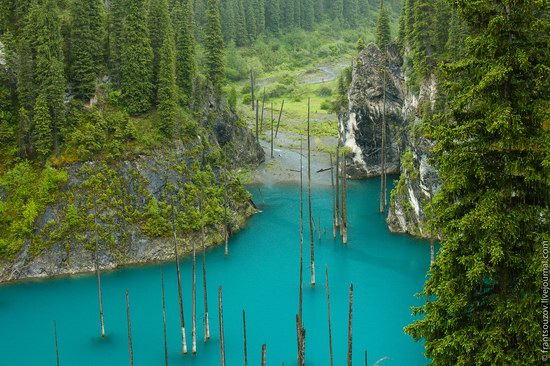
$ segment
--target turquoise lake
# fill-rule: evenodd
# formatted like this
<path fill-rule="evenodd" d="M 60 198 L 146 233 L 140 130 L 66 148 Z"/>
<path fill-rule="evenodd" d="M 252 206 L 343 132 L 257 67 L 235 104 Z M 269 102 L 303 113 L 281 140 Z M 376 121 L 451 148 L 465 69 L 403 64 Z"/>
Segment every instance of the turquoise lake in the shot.
<path fill-rule="evenodd" d="M 334 358 L 334 365 L 345 365 L 347 353 L 348 290 L 351 282 L 354 286 L 353 319 L 353 360 L 355 365 L 364 365 L 365 350 L 368 350 L 368 364 L 409 366 L 424 365 L 428 362 L 423 355 L 423 346 L 404 334 L 403 327 L 412 321 L 410 306 L 421 304 L 422 300 L 414 297 L 422 288 L 430 262 L 429 243 L 403 235 L 391 234 L 378 210 L 379 179 L 349 183 L 348 203 L 349 217 L 349 244 L 344 247 L 339 239 L 332 239 L 330 187 L 313 187 L 313 204 L 315 222 L 320 215 L 323 235 L 320 242 L 315 235 L 315 257 L 317 285 L 313 290 L 309 284 L 309 234 L 306 220 L 304 235 L 304 320 L 306 331 L 306 365 L 329 365 L 327 306 L 325 286 L 325 265 L 329 267 Z M 163 263 L 165 278 L 169 365 L 220 365 L 217 295 L 219 285 L 223 286 L 226 362 L 229 366 L 243 364 L 242 309 L 247 312 L 248 365 L 260 365 L 262 343 L 267 345 L 267 365 L 296 365 L 296 314 L 298 309 L 299 279 L 299 187 L 292 185 L 249 187 L 261 212 L 249 220 L 246 228 L 231 238 L 228 257 L 224 256 L 223 246 L 207 251 L 208 289 L 211 338 L 205 345 L 203 338 L 203 303 L 201 261 L 197 256 L 197 356 L 182 355 L 175 269 L 174 263 Z M 134 365 L 164 365 L 164 356 L 160 277 L 160 263 L 102 273 L 106 339 L 100 338 L 96 277 L 91 275 L 0 285 L 0 365 L 56 365 L 53 329 L 53 320 L 57 321 L 60 365 L 128 365 L 125 289 L 129 289 L 132 319 Z M 181 261 L 188 346 L 191 350 L 191 259 L 186 257 Z M 307 200 L 304 201 L 304 214 L 307 221 Z"/>

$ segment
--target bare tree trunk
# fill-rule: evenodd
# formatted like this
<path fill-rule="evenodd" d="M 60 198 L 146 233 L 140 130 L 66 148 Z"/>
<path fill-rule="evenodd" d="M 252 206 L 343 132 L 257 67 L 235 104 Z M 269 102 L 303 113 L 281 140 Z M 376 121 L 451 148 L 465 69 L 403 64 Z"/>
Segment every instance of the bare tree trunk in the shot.
<path fill-rule="evenodd" d="M 311 156 L 310 133 L 310 98 L 308 98 L 308 116 L 307 121 L 308 155 L 308 203 L 309 217 L 310 239 L 310 255 L 311 261 L 310 265 L 311 275 L 311 286 L 314 287 L 315 285 L 315 270 L 314 247 L 313 219 L 312 210 L 311 185 Z"/>
<path fill-rule="evenodd" d="M 95 259 L 95 262 L 97 279 L 98 291 L 99 311 L 101 331 L 101 337 L 104 338 L 105 336 L 104 315 L 103 310 L 102 297 L 102 293 L 100 273 L 99 263 L 98 256 L 98 235 L 96 231 Z M 96 228 L 97 226 L 97 220 L 96 222 Z"/>
<path fill-rule="evenodd" d="M 260 127 L 260 131 L 263 131 L 264 112 L 265 100 L 265 88 L 264 86 L 262 101 L 262 109 L 261 114 Z"/>
<path fill-rule="evenodd" d="M 162 267 L 161 268 L 161 282 L 162 302 L 162 306 L 163 328 L 164 349 L 165 359 L 165 366 L 168 366 L 168 354 L 167 341 L 166 320 L 165 299 L 164 277 L 164 275 Z"/>
<path fill-rule="evenodd" d="M 172 221 L 173 229 L 174 245 L 175 259 L 177 280 L 178 292 L 180 323 L 181 334 L 182 344 L 182 353 L 186 354 L 187 352 L 186 334 L 185 329 L 184 310 L 182 292 L 181 275 L 179 263 L 179 258 L 177 244 L 177 239 L 175 219 L 174 210 L 174 205 L 172 202 Z"/>
<path fill-rule="evenodd" d="M 223 314 L 222 293 L 222 288 L 223 287 L 219 286 L 218 291 L 218 304 L 219 316 L 220 338 L 220 350 L 221 362 L 221 366 L 225 366 L 225 354 L 224 333 Z"/>
<path fill-rule="evenodd" d="M 332 210 L 332 217 L 333 237 L 335 240 L 336 236 L 337 219 L 336 216 L 335 195 L 334 173 L 334 169 L 332 155 L 333 154 L 329 153 L 330 158 L 330 162 L 331 170 L 330 168 L 331 176 L 331 188 Z"/>
<path fill-rule="evenodd" d="M 131 324 L 130 307 L 128 289 L 126 289 L 126 300 L 127 320 L 128 337 L 129 355 L 129 362 L 130 366 L 133 366 L 133 352 L 132 343 Z"/>
<path fill-rule="evenodd" d="M 55 343 L 56 361 L 56 365 L 59 366 L 60 366 L 59 350 L 58 346 L 57 329 L 56 325 L 56 321 L 54 319 L 54 339 Z"/>
<path fill-rule="evenodd" d="M 305 364 L 305 332 L 299 315 L 297 313 L 296 318 L 297 342 L 298 346 L 298 366 L 304 366 Z"/>
<path fill-rule="evenodd" d="M 275 137 L 276 139 L 278 135 L 278 132 L 282 115 L 284 107 L 285 100 L 283 98 L 281 108 L 279 114 L 276 128 Z"/>
<path fill-rule="evenodd" d="M 326 290 L 327 294 L 328 312 L 328 320 L 329 342 L 330 364 L 330 366 L 333 366 L 333 348 L 332 335 L 331 318 L 331 314 L 330 295 L 329 278 L 328 265 L 326 265 Z"/>
<path fill-rule="evenodd" d="M 274 112 L 273 107 L 273 103 L 271 103 L 271 158 L 274 158 L 274 118 L 273 114 Z"/>
<path fill-rule="evenodd" d="M 321 229 L 320 216 L 318 216 L 318 223 L 317 227 L 318 235 L 318 239 L 320 242 L 321 238 Z"/>
<path fill-rule="evenodd" d="M 350 284 L 349 295 L 349 302 L 348 323 L 348 349 L 347 364 L 348 366 L 352 366 L 352 331 L 353 301 L 353 284 Z"/>
<path fill-rule="evenodd" d="M 201 231 L 202 253 L 202 257 L 203 279 L 203 284 L 204 306 L 205 311 L 204 318 L 204 326 L 205 330 L 204 335 L 204 340 L 205 342 L 210 338 L 209 319 L 208 305 L 207 288 L 206 260 L 205 242 L 204 231 L 203 213 L 202 206 L 202 201 L 201 204 L 201 208 L 200 212 L 201 216 Z"/>
<path fill-rule="evenodd" d="M 250 73 L 251 90 L 251 94 L 252 106 L 251 104 L 252 110 L 254 110 L 255 93 L 254 88 L 255 90 L 255 78 L 253 70 L 251 70 Z"/>
<path fill-rule="evenodd" d="M 381 163 L 381 178 L 380 201 L 380 212 L 383 213 L 385 212 L 386 198 L 386 181 L 385 177 L 386 169 L 386 110 L 386 72 L 384 64 L 383 75 L 383 103 L 382 126 L 382 140 Z M 384 62 L 385 64 L 385 57 Z"/>
<path fill-rule="evenodd" d="M 347 167 L 346 162 L 344 157 L 343 159 L 343 163 L 342 172 L 343 170 L 342 179 L 343 184 L 342 191 L 342 233 L 343 243 L 345 246 L 348 242 L 348 220 L 347 213 L 348 215 L 347 206 Z"/>
<path fill-rule="evenodd" d="M 227 215 L 227 207 L 228 203 L 227 196 L 227 184 L 224 184 L 224 226 L 225 251 L 224 253 L 226 257 L 229 254 L 228 251 L 229 227 L 229 225 Z"/>
<path fill-rule="evenodd" d="M 336 170 L 335 174 L 336 184 L 336 192 L 335 196 L 336 200 L 335 224 L 336 228 L 339 228 L 340 224 L 340 163 L 339 144 L 339 140 L 336 149 Z"/>
<path fill-rule="evenodd" d="M 260 143 L 259 142 L 259 100 L 257 100 L 256 103 L 256 142 Z"/>
<path fill-rule="evenodd" d="M 300 149 L 300 258 L 299 281 L 299 318 L 301 323 L 302 315 L 303 291 L 303 245 L 304 241 L 303 216 L 303 141 L 301 137 L 300 144 L 301 142 Z"/>
<path fill-rule="evenodd" d="M 262 346 L 262 355 L 261 366 L 266 366 L 266 346 L 265 342 Z"/>
<path fill-rule="evenodd" d="M 244 346 L 244 366 L 247 366 L 247 345 L 246 326 L 246 318 L 245 311 L 244 308 L 242 313 L 243 323 L 243 327 L 244 343 L 243 348 Z"/>
<path fill-rule="evenodd" d="M 196 329 L 196 249 L 195 242 L 193 239 L 192 250 L 192 353 L 194 356 L 197 352 Z"/>

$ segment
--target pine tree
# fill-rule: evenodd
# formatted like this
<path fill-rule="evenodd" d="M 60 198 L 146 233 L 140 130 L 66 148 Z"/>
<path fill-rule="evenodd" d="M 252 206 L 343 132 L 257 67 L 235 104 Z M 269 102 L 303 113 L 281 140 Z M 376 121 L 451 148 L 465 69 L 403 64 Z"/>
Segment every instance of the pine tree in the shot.
<path fill-rule="evenodd" d="M 36 100 L 34 111 L 34 125 L 33 136 L 35 149 L 38 156 L 41 160 L 45 160 L 51 154 L 53 142 L 52 129 L 52 119 L 49 110 L 46 98 L 44 94 L 40 94 Z"/>
<path fill-rule="evenodd" d="M 332 3 L 332 19 L 335 20 L 342 22 L 344 18 L 344 0 L 334 0 Z"/>
<path fill-rule="evenodd" d="M 257 34 L 256 25 L 256 21 L 255 17 L 256 17 L 254 5 L 255 1 L 251 0 L 245 0 L 244 3 L 246 26 L 247 26 L 248 39 L 251 41 L 255 39 Z"/>
<path fill-rule="evenodd" d="M 46 0 L 42 3 L 33 3 L 29 15 L 30 17 L 28 25 L 31 29 L 31 45 L 35 53 L 35 61 L 33 73 L 35 76 L 36 93 L 44 95 L 50 113 L 53 138 L 53 144 L 55 152 L 58 153 L 60 139 L 59 132 L 65 121 L 65 111 L 64 102 L 66 87 L 66 83 L 64 75 L 64 65 L 63 42 L 61 31 L 60 18 L 56 0 Z"/>
<path fill-rule="evenodd" d="M 212 85 L 214 94 L 219 98 L 221 95 L 221 90 L 225 74 L 225 52 L 220 21 L 220 5 L 219 0 L 208 0 L 206 15 L 206 24 L 205 47 L 206 57 L 207 77 L 210 81 Z"/>
<path fill-rule="evenodd" d="M 303 0 L 302 7 L 302 13 L 303 17 L 302 20 L 302 26 L 304 29 L 309 31 L 313 30 L 313 26 L 315 18 L 314 17 L 314 9 L 313 0 Z"/>
<path fill-rule="evenodd" d="M 463 22 L 456 12 L 452 12 L 451 21 L 450 21 L 448 37 L 447 43 L 445 49 L 446 49 L 451 60 L 455 61 L 459 60 L 465 49 L 464 41 L 466 37 L 466 30 Z"/>
<path fill-rule="evenodd" d="M 176 54 L 173 34 L 172 30 L 168 28 L 161 48 L 159 54 L 160 59 L 158 81 L 158 108 L 160 120 L 159 129 L 166 138 L 171 138 L 173 134 L 176 121 L 177 107 L 178 97 L 176 79 Z"/>
<path fill-rule="evenodd" d="M 122 77 L 121 64 L 123 40 L 123 33 L 125 26 L 126 14 L 126 10 L 128 6 L 128 0 L 110 0 L 109 17 L 109 51 L 108 64 L 111 77 L 115 86 L 120 87 Z"/>
<path fill-rule="evenodd" d="M 260 34 L 264 32 L 266 28 L 265 11 L 265 0 L 257 0 L 256 11 L 257 9 L 256 18 L 256 30 L 258 34 Z"/>
<path fill-rule="evenodd" d="M 249 39 L 248 37 L 247 22 L 245 16 L 245 11 L 244 7 L 243 0 L 234 0 L 235 14 L 235 33 L 236 31 L 235 37 L 236 45 L 240 47 L 248 44 Z"/>
<path fill-rule="evenodd" d="M 278 34 L 280 30 L 280 13 L 279 0 L 269 0 L 266 4 L 265 16 L 266 18 L 266 26 L 268 30 L 275 34 Z"/>
<path fill-rule="evenodd" d="M 222 28 L 222 32 L 224 37 L 224 41 L 227 45 L 230 41 L 235 41 L 236 36 L 235 35 L 235 8 L 232 1 L 223 1 L 222 4 L 221 20 Z"/>
<path fill-rule="evenodd" d="M 185 104 L 190 100 L 193 94 L 193 82 L 196 72 L 195 49 L 195 39 L 193 7 L 192 0 L 177 0 L 177 4 L 174 8 L 174 19 L 176 39 L 176 66 L 177 84 L 185 97 Z"/>
<path fill-rule="evenodd" d="M 157 93 L 159 80 L 160 56 L 161 48 L 163 47 L 171 21 L 168 6 L 168 0 L 149 0 L 148 20 L 150 40 L 151 47 L 153 51 L 152 73 L 153 101 L 157 101 Z"/>
<path fill-rule="evenodd" d="M 420 76 L 427 76 L 435 66 L 435 47 L 433 43 L 434 39 L 433 34 L 433 22 L 431 17 L 435 12 L 435 6 L 433 1 L 429 0 L 415 0 L 413 13 L 414 15 L 414 19 L 411 48 L 413 52 L 413 64 L 416 71 Z"/>
<path fill-rule="evenodd" d="M 105 39 L 104 28 L 103 3 L 99 0 L 89 0 L 87 1 L 75 1 L 72 5 L 72 16 L 70 58 L 70 79 L 72 86 L 73 93 L 76 98 L 86 101 L 90 99 L 95 93 L 96 89 L 96 80 L 101 69 L 103 61 L 103 48 Z"/>
<path fill-rule="evenodd" d="M 300 0 L 293 0 L 294 6 L 294 26 L 297 27 L 301 27 L 302 25 L 302 1 Z"/>
<path fill-rule="evenodd" d="M 455 2 L 470 32 L 463 60 L 444 68 L 449 97 L 448 114 L 437 118 L 431 132 L 436 142 L 433 152 L 442 180 L 441 189 L 434 199 L 436 223 L 443 231 L 441 247 L 424 288 L 425 304 L 414 311 L 420 317 L 405 330 L 416 339 L 425 339 L 426 354 L 434 365 L 542 365 L 540 348 L 542 330 L 541 283 L 543 268 L 543 242 L 548 240 L 548 215 L 550 183 L 548 179 L 548 144 L 547 113 L 549 82 L 546 67 L 550 62 L 547 46 L 547 34 L 541 31 L 546 9 L 543 2 L 518 2 L 511 4 L 493 0 Z"/>
<path fill-rule="evenodd" d="M 380 8 L 377 21 L 376 36 L 376 44 L 382 52 L 386 52 L 385 51 L 391 40 L 391 38 L 388 13 L 384 5 L 383 0 L 380 5 Z"/>
<path fill-rule="evenodd" d="M 148 110 L 151 106 L 152 88 L 152 74 L 153 52 L 151 46 L 147 24 L 147 14 L 144 0 L 128 0 L 127 14 L 122 35 L 121 66 L 121 87 L 122 93 L 127 109 L 130 114 L 139 114 Z"/>
<path fill-rule="evenodd" d="M 344 18 L 347 22 L 349 26 L 353 27 L 357 27 L 358 17 L 359 7 L 358 0 L 344 0 L 343 3 L 343 10 Z"/>
<path fill-rule="evenodd" d="M 316 22 L 319 23 L 324 19 L 324 2 L 320 0 L 312 0 L 313 4 L 314 12 L 314 17 Z"/>

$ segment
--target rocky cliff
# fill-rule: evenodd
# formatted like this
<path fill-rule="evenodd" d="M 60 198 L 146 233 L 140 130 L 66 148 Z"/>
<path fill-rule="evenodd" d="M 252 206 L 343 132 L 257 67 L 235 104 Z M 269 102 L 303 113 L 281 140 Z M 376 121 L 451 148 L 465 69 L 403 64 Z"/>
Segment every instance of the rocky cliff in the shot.
<path fill-rule="evenodd" d="M 356 178 L 381 175 L 382 117 L 385 109 L 387 142 L 386 161 L 388 174 L 400 174 L 399 180 L 392 192 L 387 221 L 390 231 L 408 233 L 417 236 L 427 237 L 431 234 L 426 224 L 428 218 L 427 207 L 433 195 L 439 187 L 439 179 L 437 171 L 430 163 L 429 151 L 432 143 L 424 134 L 423 109 L 430 107 L 436 102 L 437 83 L 432 79 L 423 80 L 418 91 L 413 91 L 408 87 L 403 67 L 403 60 L 397 47 L 392 44 L 388 49 L 386 69 L 384 73 L 384 54 L 373 44 L 369 44 L 359 55 L 353 67 L 351 83 L 348 96 L 349 102 L 348 110 L 339 115 L 341 141 L 352 150 L 348 160 L 350 176 Z M 386 97 L 384 102 L 384 83 Z"/>
<path fill-rule="evenodd" d="M 112 269 L 119 266 L 154 261 L 174 259 L 173 222 L 176 222 L 179 252 L 185 254 L 191 250 L 193 242 L 201 248 L 201 220 L 205 229 L 205 245 L 209 246 L 222 242 L 226 221 L 231 233 L 242 227 L 246 218 L 256 212 L 250 197 L 239 180 L 227 173 L 227 168 L 246 165 L 257 166 L 264 158 L 264 152 L 247 129 L 240 124 L 238 117 L 229 112 L 212 114 L 205 122 L 212 128 L 204 129 L 212 132 L 202 141 L 198 138 L 191 142 L 180 142 L 151 151 L 143 155 L 119 161 L 99 160 L 69 165 L 57 193 L 42 214 L 35 220 L 34 229 L 20 245 L 21 249 L 0 259 L 0 282 L 37 277 L 45 277 L 94 271 L 96 257 L 101 269 Z M 0 199 L 7 199 L 7 193 L 0 188 Z"/>

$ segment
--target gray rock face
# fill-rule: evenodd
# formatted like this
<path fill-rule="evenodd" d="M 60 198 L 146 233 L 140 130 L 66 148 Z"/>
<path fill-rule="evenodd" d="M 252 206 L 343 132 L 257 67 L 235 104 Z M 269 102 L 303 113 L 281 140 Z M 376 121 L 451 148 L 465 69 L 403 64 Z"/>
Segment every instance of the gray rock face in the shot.
<path fill-rule="evenodd" d="M 348 171 L 352 178 L 363 178 L 369 176 L 380 175 L 381 169 L 383 116 L 385 110 L 386 128 L 386 164 L 388 173 L 398 173 L 400 157 L 404 149 L 406 120 L 403 115 L 403 109 L 405 94 L 403 76 L 401 72 L 402 59 L 397 48 L 393 46 L 388 48 L 388 59 L 386 71 L 384 73 L 384 54 L 373 44 L 369 44 L 365 50 L 360 53 L 357 61 L 354 65 L 349 93 L 349 110 L 345 113 L 339 115 L 340 134 L 345 145 L 350 148 L 352 152 L 350 164 Z M 384 85 L 386 85 L 385 95 L 384 99 Z"/>
<path fill-rule="evenodd" d="M 97 235 L 97 259 L 101 269 L 111 269 L 121 266 L 140 263 L 170 260 L 174 258 L 174 238 L 147 234 L 148 219 L 155 224 L 156 215 L 145 214 L 150 211 L 152 202 L 158 202 L 158 217 L 166 216 L 167 204 L 174 202 L 178 205 L 181 200 L 188 177 L 189 153 L 195 146 L 188 146 L 178 143 L 130 160 L 115 162 L 92 162 L 75 164 L 68 168 L 68 181 L 54 203 L 49 206 L 37 222 L 37 228 L 32 240 L 28 239 L 23 248 L 13 260 L 0 260 L 0 282 L 39 277 L 46 277 L 95 271 L 96 239 Z M 264 159 L 263 151 L 247 128 L 238 126 L 236 118 L 232 120 L 217 119 L 211 143 L 218 143 L 225 151 L 233 165 L 257 165 Z M 232 233 L 243 227 L 245 218 L 256 212 L 252 202 L 239 198 L 228 202 L 228 210 L 234 215 L 230 223 Z M 177 239 L 180 255 L 190 253 L 193 242 L 200 243 L 198 232 L 191 232 Z M 211 246 L 223 241 L 223 226 L 214 224 L 206 227 L 206 245 Z M 70 223 L 69 207 L 76 211 L 78 218 L 76 223 Z M 100 229 L 95 229 L 96 221 Z"/>
<path fill-rule="evenodd" d="M 390 231 L 408 233 L 415 236 L 428 237 L 438 233 L 431 233 L 427 225 L 429 218 L 426 209 L 440 185 L 439 173 L 430 163 L 430 149 L 433 143 L 421 135 L 420 107 L 426 102 L 434 105 L 437 83 L 432 79 L 423 80 L 419 92 L 413 93 L 407 88 L 406 79 L 402 70 L 403 61 L 398 48 L 392 45 L 388 48 L 388 61 L 385 76 L 382 68 L 384 61 L 383 53 L 373 44 L 369 44 L 360 54 L 353 70 L 349 94 L 349 110 L 339 116 L 340 133 L 344 144 L 351 149 L 352 153 L 348 165 L 351 178 L 360 178 L 381 175 L 381 150 L 384 103 L 384 80 L 386 87 L 386 165 L 388 174 L 400 174 L 399 182 L 392 192 L 387 221 Z"/>

